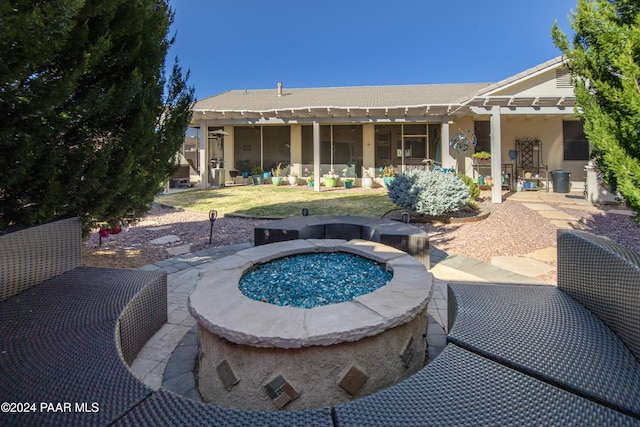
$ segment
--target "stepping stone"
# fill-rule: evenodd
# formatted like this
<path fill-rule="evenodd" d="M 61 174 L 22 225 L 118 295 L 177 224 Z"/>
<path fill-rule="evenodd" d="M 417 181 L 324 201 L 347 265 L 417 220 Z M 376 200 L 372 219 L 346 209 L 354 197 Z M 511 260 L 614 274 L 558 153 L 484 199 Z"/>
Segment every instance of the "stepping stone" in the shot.
<path fill-rule="evenodd" d="M 619 215 L 634 216 L 635 214 L 631 210 L 613 209 L 611 210 L 605 211 L 609 214 Z"/>
<path fill-rule="evenodd" d="M 542 203 L 523 203 L 523 206 L 535 211 L 553 211 L 557 209 Z"/>
<path fill-rule="evenodd" d="M 157 221 L 151 220 L 142 220 L 136 224 L 137 227 L 152 226 L 157 225 L 158 223 Z"/>
<path fill-rule="evenodd" d="M 550 247 L 548 248 L 540 249 L 530 253 L 524 255 L 524 257 L 529 258 L 540 261 L 550 263 L 555 263 L 557 256 L 557 249 L 554 247 Z"/>
<path fill-rule="evenodd" d="M 587 227 L 580 223 L 576 221 L 558 220 L 551 220 L 550 222 L 555 226 L 558 228 L 563 229 L 571 229 L 584 230 L 588 230 L 588 227 Z"/>
<path fill-rule="evenodd" d="M 492 257 L 491 264 L 496 267 L 511 271 L 525 276 L 534 277 L 550 273 L 555 271 L 555 267 L 544 262 L 528 258 L 517 256 L 495 256 L 497 257 Z"/>
<path fill-rule="evenodd" d="M 151 227 L 147 230 L 152 231 L 158 231 L 167 230 L 173 228 L 169 225 L 165 225 L 163 226 Z"/>
<path fill-rule="evenodd" d="M 169 248 L 166 249 L 167 253 L 173 257 L 185 254 L 190 252 L 191 251 L 190 244 L 186 244 L 186 245 L 177 246 Z"/>
<path fill-rule="evenodd" d="M 577 219 L 573 216 L 561 211 L 557 210 L 542 210 L 537 212 L 539 214 L 545 218 L 550 219 L 557 219 L 569 221 L 577 221 Z"/>
<path fill-rule="evenodd" d="M 174 235 L 167 235 L 150 241 L 151 244 L 160 245 L 178 242 L 181 240 L 178 236 Z"/>

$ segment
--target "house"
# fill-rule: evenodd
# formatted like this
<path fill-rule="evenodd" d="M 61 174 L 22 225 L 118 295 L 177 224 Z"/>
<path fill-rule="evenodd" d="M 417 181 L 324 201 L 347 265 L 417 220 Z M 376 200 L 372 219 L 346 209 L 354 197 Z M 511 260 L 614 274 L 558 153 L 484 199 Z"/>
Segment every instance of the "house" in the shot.
<path fill-rule="evenodd" d="M 210 185 L 216 176 L 221 181 L 231 179 L 229 171 L 249 171 L 257 164 L 267 171 L 281 162 L 285 169 L 303 176 L 305 169 L 314 172 L 317 191 L 321 175 L 331 170 L 358 179 L 368 174 L 375 176 L 379 167 L 392 166 L 400 171 L 423 166 L 428 158 L 447 168 L 454 168 L 482 181 L 489 176 L 509 187 L 515 188 L 516 179 L 523 181 L 527 190 L 546 190 L 552 185 L 551 170 L 569 171 L 575 189 L 583 185 L 585 165 L 591 150 L 574 111 L 575 97 L 568 73 L 563 67 L 563 59 L 559 57 L 497 83 L 439 84 L 288 89 L 281 82 L 273 89 L 251 90 L 233 90 L 195 102 L 190 127 L 197 128 L 197 166 L 203 186 Z M 476 165 L 470 155 L 475 151 L 489 151 L 492 155 L 489 165 Z M 497 203 L 502 201 L 501 185 L 493 185 L 492 200 Z"/>

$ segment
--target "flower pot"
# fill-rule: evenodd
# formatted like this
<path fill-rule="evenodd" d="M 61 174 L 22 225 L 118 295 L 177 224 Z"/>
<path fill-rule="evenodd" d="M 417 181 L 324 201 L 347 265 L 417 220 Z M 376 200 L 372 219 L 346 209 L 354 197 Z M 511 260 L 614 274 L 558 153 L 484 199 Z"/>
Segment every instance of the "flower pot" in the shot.
<path fill-rule="evenodd" d="M 344 187 L 347 189 L 349 189 L 353 187 L 353 182 L 351 181 L 344 181 Z"/>
<path fill-rule="evenodd" d="M 372 188 L 373 186 L 373 178 L 371 177 L 365 177 L 363 178 L 362 179 L 362 183 L 363 187 L 368 188 Z"/>
<path fill-rule="evenodd" d="M 328 188 L 332 188 L 336 186 L 337 182 L 337 178 L 325 177 L 324 180 L 325 186 Z"/>
<path fill-rule="evenodd" d="M 271 172 L 264 172 L 263 174 L 263 178 L 265 179 L 269 179 L 271 176 Z"/>
<path fill-rule="evenodd" d="M 297 185 L 297 177 L 295 176 L 288 176 L 287 179 L 290 185 L 294 186 Z"/>
<path fill-rule="evenodd" d="M 272 183 L 274 186 L 278 186 L 280 185 L 282 181 L 282 177 L 272 177 Z"/>
<path fill-rule="evenodd" d="M 314 181 L 308 181 L 308 184 L 310 187 L 314 187 Z"/>
<path fill-rule="evenodd" d="M 394 179 L 394 177 L 383 177 L 383 181 L 386 188 L 388 189 L 391 183 Z"/>
<path fill-rule="evenodd" d="M 252 181 L 254 185 L 258 185 L 262 184 L 263 180 L 263 176 L 259 175 L 253 175 L 252 177 Z"/>
<path fill-rule="evenodd" d="M 242 177 L 246 179 L 247 178 L 249 177 L 249 172 L 244 172 L 243 170 L 242 175 Z"/>

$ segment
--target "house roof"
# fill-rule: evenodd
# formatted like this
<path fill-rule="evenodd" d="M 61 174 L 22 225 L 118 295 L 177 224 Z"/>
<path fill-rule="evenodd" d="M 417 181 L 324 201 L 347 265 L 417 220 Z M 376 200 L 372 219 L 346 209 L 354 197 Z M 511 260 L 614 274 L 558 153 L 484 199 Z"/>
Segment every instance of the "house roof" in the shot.
<path fill-rule="evenodd" d="M 277 86 L 272 89 L 232 90 L 197 101 L 194 105 L 192 123 L 205 118 L 226 122 L 243 121 L 254 122 L 268 120 L 308 120 L 320 118 L 354 119 L 359 118 L 414 118 L 452 114 L 462 111 L 468 111 L 469 107 L 498 105 L 505 106 L 534 106 L 541 101 L 532 96 L 516 100 L 512 97 L 493 97 L 495 92 L 539 73 L 558 66 L 562 62 L 562 58 L 558 57 L 497 83 L 426 84 L 418 85 L 332 87 L 318 88 L 284 88 L 280 91 Z M 571 104 L 571 100 L 553 98 L 545 101 L 547 105 Z"/>

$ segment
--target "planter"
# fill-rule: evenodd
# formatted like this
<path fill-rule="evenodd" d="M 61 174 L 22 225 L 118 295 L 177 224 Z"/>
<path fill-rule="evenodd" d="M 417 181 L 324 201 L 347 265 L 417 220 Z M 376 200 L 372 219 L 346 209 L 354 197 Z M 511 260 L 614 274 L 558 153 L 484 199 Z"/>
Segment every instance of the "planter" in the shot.
<path fill-rule="evenodd" d="M 280 186 L 280 185 L 282 181 L 282 177 L 272 177 L 272 184 L 275 186 Z"/>
<path fill-rule="evenodd" d="M 261 175 L 252 175 L 252 181 L 254 185 L 259 185 L 263 183 L 263 176 Z"/>
<path fill-rule="evenodd" d="M 371 177 L 366 177 L 362 178 L 362 186 L 366 188 L 372 188 L 373 186 L 373 178 Z"/>
<path fill-rule="evenodd" d="M 309 188 L 310 187 L 314 187 L 314 181 L 308 181 Z"/>
<path fill-rule="evenodd" d="M 249 172 L 244 172 L 243 170 L 242 175 L 242 177 L 246 179 L 247 178 L 249 177 Z"/>
<path fill-rule="evenodd" d="M 325 186 L 328 188 L 333 188 L 336 186 L 338 179 L 339 178 L 331 178 L 325 177 L 324 180 Z"/>
<path fill-rule="evenodd" d="M 491 164 L 491 160 L 490 158 L 488 159 L 474 158 L 473 160 L 473 164 L 476 165 L 489 165 Z"/>
<path fill-rule="evenodd" d="M 269 179 L 271 176 L 271 172 L 264 172 L 263 174 L 263 178 L 265 179 Z"/>
<path fill-rule="evenodd" d="M 288 176 L 287 179 L 290 185 L 294 186 L 297 185 L 297 177 L 295 176 Z"/>
<path fill-rule="evenodd" d="M 352 188 L 354 183 L 352 182 L 354 181 L 344 181 L 344 186 L 347 190 L 348 189 Z"/>
<path fill-rule="evenodd" d="M 394 177 L 383 177 L 383 181 L 386 188 L 388 189 L 391 183 L 394 179 Z"/>

